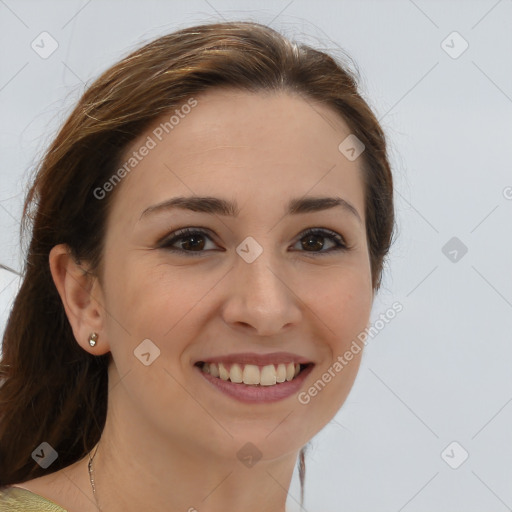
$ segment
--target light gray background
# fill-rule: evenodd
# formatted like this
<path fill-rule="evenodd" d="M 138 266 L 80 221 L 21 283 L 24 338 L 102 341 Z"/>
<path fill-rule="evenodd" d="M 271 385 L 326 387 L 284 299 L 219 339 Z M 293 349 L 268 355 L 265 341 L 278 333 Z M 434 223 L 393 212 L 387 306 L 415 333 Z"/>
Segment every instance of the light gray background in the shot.
<path fill-rule="evenodd" d="M 512 1 L 299 1 L 129 1 L 28 1 L 0 0 L 1 104 L 0 262 L 16 270 L 22 268 L 18 234 L 22 201 L 29 172 L 83 90 L 99 73 L 146 40 L 191 24 L 226 19 L 240 19 L 264 22 L 292 37 L 339 54 L 342 47 L 353 57 L 362 71 L 362 91 L 377 113 L 389 137 L 395 179 L 398 237 L 390 255 L 383 286 L 371 313 L 374 320 L 396 300 L 405 308 L 369 342 L 354 388 L 337 417 L 314 439 L 307 461 L 305 509 L 311 512 L 366 511 L 430 511 L 501 512 L 512 508 L 512 403 L 512 274 L 511 270 L 512 158 Z M 15 274 L 0 269 L 0 328 L 2 332 L 19 280 Z M 29 45 L 44 30 L 56 39 L 60 47 L 44 60 Z M 467 50 L 455 60 L 440 45 L 455 30 L 470 44 Z M 469 249 L 454 263 L 441 250 L 455 236 Z M 460 444 L 446 460 L 457 461 L 463 448 L 470 456 L 458 469 L 452 469 L 440 455 L 453 440 Z M 298 477 L 295 473 L 289 499 L 290 510 L 296 510 L 299 494 Z M 453 54 L 462 48 L 462 41 L 453 36 L 447 40 Z"/>

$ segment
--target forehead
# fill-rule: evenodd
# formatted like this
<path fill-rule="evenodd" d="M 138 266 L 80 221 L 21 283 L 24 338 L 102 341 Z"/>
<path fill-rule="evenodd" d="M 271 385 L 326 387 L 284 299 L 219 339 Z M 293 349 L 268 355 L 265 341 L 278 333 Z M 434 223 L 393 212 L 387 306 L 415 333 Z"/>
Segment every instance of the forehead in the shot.
<path fill-rule="evenodd" d="M 156 120 L 125 152 L 121 164 L 127 169 L 116 198 L 114 209 L 130 205 L 131 222 L 136 222 L 144 208 L 179 195 L 217 196 L 237 200 L 238 204 L 258 206 L 259 211 L 276 211 L 276 207 L 284 210 L 289 198 L 307 195 L 338 195 L 350 201 L 364 218 L 364 191 L 359 159 L 351 162 L 339 151 L 338 146 L 350 133 L 349 127 L 337 113 L 321 103 L 285 92 L 257 93 L 218 89 L 197 96 Z"/>

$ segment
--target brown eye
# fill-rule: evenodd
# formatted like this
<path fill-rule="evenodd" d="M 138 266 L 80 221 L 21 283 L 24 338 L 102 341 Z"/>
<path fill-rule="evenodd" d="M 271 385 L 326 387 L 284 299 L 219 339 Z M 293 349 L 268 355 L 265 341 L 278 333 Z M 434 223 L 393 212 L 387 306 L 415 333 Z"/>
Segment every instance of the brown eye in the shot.
<path fill-rule="evenodd" d="M 193 235 L 188 235 L 184 237 L 181 237 L 182 242 L 180 247 L 185 250 L 199 250 L 203 249 L 205 244 L 203 235 L 191 234 Z"/>
<path fill-rule="evenodd" d="M 305 252 L 310 252 L 318 254 L 322 254 L 329 253 L 340 250 L 346 251 L 350 249 L 341 235 L 331 231 L 323 229 L 310 229 L 303 233 L 300 239 L 301 245 Z M 324 239 L 328 239 L 334 246 L 323 251 L 325 244 Z"/>
<path fill-rule="evenodd" d="M 209 241 L 213 243 L 211 236 L 205 230 L 194 228 L 186 228 L 177 231 L 158 244 L 158 248 L 162 248 L 171 252 L 177 252 L 185 255 L 198 256 L 203 253 L 208 252 L 213 249 L 204 248 Z M 301 234 L 299 241 L 301 243 L 302 251 L 314 255 L 322 255 L 331 253 L 337 251 L 348 251 L 350 248 L 341 235 L 332 231 L 323 229 L 310 229 Z M 332 246 L 325 249 L 330 244 Z"/>
<path fill-rule="evenodd" d="M 303 248 L 309 250 L 309 249 L 316 250 L 320 250 L 324 247 L 324 242 L 320 240 L 325 237 L 318 235 L 309 235 L 301 239 L 304 241 L 302 245 Z"/>
<path fill-rule="evenodd" d="M 164 248 L 172 252 L 177 252 L 197 255 L 205 251 L 206 239 L 211 241 L 211 237 L 206 232 L 202 230 L 186 228 L 175 232 L 171 237 L 164 240 L 157 246 L 160 248 Z"/>

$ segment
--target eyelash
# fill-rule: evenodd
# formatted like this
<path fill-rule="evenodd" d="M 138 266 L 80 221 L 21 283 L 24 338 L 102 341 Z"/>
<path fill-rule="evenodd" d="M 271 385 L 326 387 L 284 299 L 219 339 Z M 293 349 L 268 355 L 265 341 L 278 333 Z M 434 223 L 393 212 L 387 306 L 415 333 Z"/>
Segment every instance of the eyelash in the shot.
<path fill-rule="evenodd" d="M 176 231 L 171 236 L 166 238 L 159 243 L 157 248 L 162 248 L 168 251 L 195 257 L 208 251 L 203 250 L 199 251 L 192 251 L 171 247 L 178 241 L 194 236 L 203 236 L 213 241 L 206 231 L 196 228 L 185 228 Z M 298 251 L 303 252 L 310 253 L 316 257 L 339 251 L 347 252 L 352 248 L 347 244 L 342 236 L 330 230 L 315 228 L 309 228 L 302 233 L 298 241 L 308 236 L 317 236 L 331 240 L 336 246 L 325 251 Z"/>

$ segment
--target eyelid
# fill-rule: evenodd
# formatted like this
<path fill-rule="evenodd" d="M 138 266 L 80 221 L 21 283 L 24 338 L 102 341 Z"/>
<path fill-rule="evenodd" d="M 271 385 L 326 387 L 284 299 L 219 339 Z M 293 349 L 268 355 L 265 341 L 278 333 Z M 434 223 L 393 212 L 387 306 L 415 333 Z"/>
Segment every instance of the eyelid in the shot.
<path fill-rule="evenodd" d="M 212 250 L 190 251 L 178 248 L 173 248 L 172 245 L 181 239 L 195 235 L 199 235 L 209 239 L 215 243 L 214 239 L 215 237 L 211 235 L 212 231 L 207 228 L 190 226 L 192 227 L 179 228 L 159 239 L 155 248 L 159 248 L 174 252 L 192 256 L 196 256 L 210 252 Z M 345 237 L 341 234 L 328 228 L 316 227 L 310 227 L 304 229 L 298 234 L 294 245 L 303 238 L 309 235 L 318 236 L 329 240 L 335 244 L 335 246 L 324 251 L 293 251 L 296 252 L 302 252 L 310 255 L 317 256 L 339 252 L 347 252 L 352 250 L 353 246 L 347 242 Z"/>
<path fill-rule="evenodd" d="M 196 227 L 192 226 L 190 227 L 178 228 L 173 230 L 169 233 L 166 233 L 165 235 L 158 239 L 155 245 L 159 248 L 162 244 L 166 244 L 170 242 L 179 237 L 184 237 L 191 234 L 206 232 L 204 234 L 210 236 L 211 231 L 207 228 L 201 227 Z"/>
<path fill-rule="evenodd" d="M 331 237 L 326 235 L 331 235 L 333 239 L 344 245 L 348 249 L 352 248 L 351 247 L 343 235 L 333 230 L 326 228 L 313 227 L 311 228 L 307 228 L 302 231 L 298 236 L 298 240 L 299 240 L 308 235 L 312 235 L 323 236 L 326 238 L 331 239 Z"/>
<path fill-rule="evenodd" d="M 211 230 L 207 228 L 190 226 L 190 227 L 178 228 L 167 234 L 161 238 L 156 242 L 156 248 L 159 248 L 171 251 L 193 254 L 194 251 L 187 251 L 171 247 L 173 243 L 183 238 L 197 234 L 206 237 L 215 242 Z M 197 254 L 209 252 L 210 251 L 195 251 L 195 253 Z"/>

